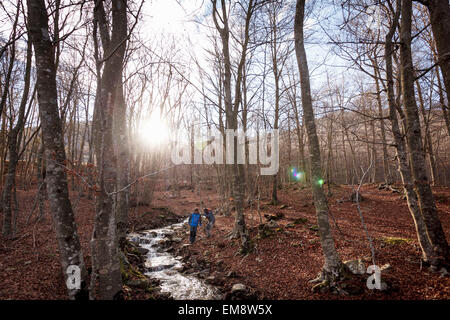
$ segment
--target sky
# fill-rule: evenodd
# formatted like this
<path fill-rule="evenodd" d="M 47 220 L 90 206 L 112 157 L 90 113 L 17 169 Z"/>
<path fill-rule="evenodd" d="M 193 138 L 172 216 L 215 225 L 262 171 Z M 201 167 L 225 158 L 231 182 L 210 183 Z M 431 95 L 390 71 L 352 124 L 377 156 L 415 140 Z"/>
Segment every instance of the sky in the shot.
<path fill-rule="evenodd" d="M 202 57 L 205 49 L 210 48 L 211 43 L 208 39 L 208 33 L 206 25 L 211 18 L 207 13 L 210 5 L 210 0 L 147 0 L 144 5 L 143 10 L 143 17 L 141 29 L 149 40 L 153 37 L 161 35 L 174 35 L 178 40 L 177 44 L 180 50 L 186 50 L 185 56 L 194 55 L 199 59 L 202 64 Z M 326 44 L 325 36 L 317 22 L 325 15 L 332 16 L 332 18 L 326 27 L 331 28 L 331 24 L 338 14 L 331 6 L 325 5 L 319 1 L 316 5 L 313 13 L 305 23 L 306 30 L 314 31 L 314 35 L 306 42 L 308 61 L 310 68 L 313 88 L 322 86 L 326 81 L 326 77 L 327 73 L 333 75 L 335 79 L 345 71 L 345 67 L 341 67 L 345 62 L 341 60 L 331 53 L 331 46 Z M 203 20 L 201 25 L 197 21 L 199 20 Z"/>

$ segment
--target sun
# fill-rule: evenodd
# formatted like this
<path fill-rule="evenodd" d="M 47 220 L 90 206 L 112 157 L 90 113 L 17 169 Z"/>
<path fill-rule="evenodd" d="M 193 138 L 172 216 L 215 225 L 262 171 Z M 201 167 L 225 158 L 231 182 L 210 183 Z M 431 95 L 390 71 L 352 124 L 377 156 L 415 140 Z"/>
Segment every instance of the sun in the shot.
<path fill-rule="evenodd" d="M 157 146 L 161 146 L 169 142 L 169 127 L 167 123 L 157 112 L 153 112 L 149 117 L 141 121 L 138 132 L 139 134 L 139 140 L 145 145 L 154 147 Z"/>

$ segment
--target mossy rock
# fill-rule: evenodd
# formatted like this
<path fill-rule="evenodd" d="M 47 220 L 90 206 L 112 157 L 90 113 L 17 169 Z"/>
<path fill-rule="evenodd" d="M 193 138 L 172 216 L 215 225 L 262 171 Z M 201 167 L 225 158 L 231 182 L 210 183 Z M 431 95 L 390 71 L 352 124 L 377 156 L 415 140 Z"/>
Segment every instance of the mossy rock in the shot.
<path fill-rule="evenodd" d="M 149 279 L 132 279 L 127 281 L 126 282 L 127 286 L 131 287 L 145 290 L 149 287 L 150 283 L 148 280 Z"/>
<path fill-rule="evenodd" d="M 129 265 L 125 263 L 122 257 L 119 258 L 120 265 L 120 269 L 123 281 L 127 281 L 129 278 Z"/>
<path fill-rule="evenodd" d="M 408 238 L 392 237 L 383 237 L 381 240 L 386 243 L 389 244 L 393 245 L 397 245 L 406 243 L 410 243 L 414 240 Z"/>
<path fill-rule="evenodd" d="M 317 232 L 319 229 L 317 225 L 310 225 L 309 228 L 310 230 L 315 231 Z"/>
<path fill-rule="evenodd" d="M 121 256 L 119 259 L 120 265 L 120 269 L 123 281 L 125 282 L 133 278 L 146 279 L 148 278 L 145 276 L 138 270 L 134 267 L 125 259 Z"/>

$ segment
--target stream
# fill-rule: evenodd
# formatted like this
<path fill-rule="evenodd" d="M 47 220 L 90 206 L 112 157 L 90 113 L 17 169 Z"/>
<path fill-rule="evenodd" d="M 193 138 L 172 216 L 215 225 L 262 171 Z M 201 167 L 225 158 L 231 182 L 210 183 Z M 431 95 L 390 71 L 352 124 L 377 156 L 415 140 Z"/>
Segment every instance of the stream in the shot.
<path fill-rule="evenodd" d="M 218 290 L 204 281 L 192 275 L 182 274 L 184 267 L 181 260 L 181 256 L 175 257 L 167 251 L 163 244 L 176 232 L 184 228 L 187 223 L 187 218 L 185 221 L 165 227 L 143 231 L 136 233 L 129 234 L 129 239 L 137 244 L 141 247 L 149 250 L 145 255 L 146 259 L 145 264 L 146 271 L 144 274 L 149 277 L 160 280 L 161 293 L 169 293 L 172 298 L 176 300 L 207 300 L 220 299 L 221 297 Z"/>

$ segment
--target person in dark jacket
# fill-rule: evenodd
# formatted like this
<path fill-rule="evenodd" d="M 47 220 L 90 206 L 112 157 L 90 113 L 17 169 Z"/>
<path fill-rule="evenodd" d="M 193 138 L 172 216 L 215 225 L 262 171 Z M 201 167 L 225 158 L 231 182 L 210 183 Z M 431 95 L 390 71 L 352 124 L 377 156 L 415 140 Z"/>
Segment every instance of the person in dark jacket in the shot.
<path fill-rule="evenodd" d="M 193 213 L 191 214 L 189 218 L 188 223 L 190 227 L 190 242 L 192 245 L 195 241 L 197 229 L 197 227 L 202 225 L 201 220 L 201 216 L 198 208 L 195 208 Z"/>
<path fill-rule="evenodd" d="M 208 221 L 208 223 L 205 228 L 206 233 L 207 237 L 210 237 L 211 235 L 211 229 L 212 229 L 215 222 L 215 217 L 212 210 L 208 208 L 204 208 L 204 215 L 205 217 Z"/>

